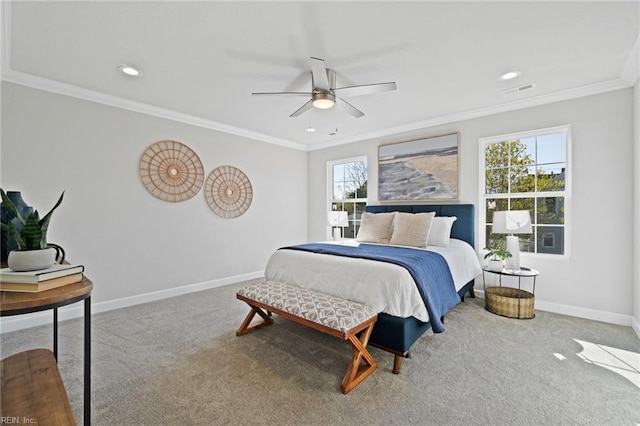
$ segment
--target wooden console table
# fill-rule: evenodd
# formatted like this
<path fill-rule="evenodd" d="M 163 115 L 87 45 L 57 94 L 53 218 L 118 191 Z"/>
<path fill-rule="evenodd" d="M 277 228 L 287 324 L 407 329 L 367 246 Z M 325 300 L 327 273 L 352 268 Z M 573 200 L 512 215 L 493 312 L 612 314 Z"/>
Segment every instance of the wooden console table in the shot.
<path fill-rule="evenodd" d="M 91 380 L 90 376 L 91 362 L 91 294 L 94 284 L 84 276 L 82 281 L 38 293 L 29 293 L 0 291 L 0 316 L 4 317 L 38 312 L 53 309 L 53 353 L 56 360 L 58 356 L 58 308 L 84 300 L 84 421 L 84 425 L 90 425 L 91 403 Z M 19 416 L 21 413 L 7 414 L 13 416 Z M 4 406 L 2 416 L 5 416 Z"/>

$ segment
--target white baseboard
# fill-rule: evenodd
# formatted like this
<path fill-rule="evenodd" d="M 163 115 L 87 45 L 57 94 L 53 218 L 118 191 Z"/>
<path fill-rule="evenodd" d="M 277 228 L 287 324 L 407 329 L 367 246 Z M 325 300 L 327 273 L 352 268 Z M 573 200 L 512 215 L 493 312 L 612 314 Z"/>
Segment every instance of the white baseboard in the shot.
<path fill-rule="evenodd" d="M 264 271 L 250 273 L 174 288 L 148 293 L 102 302 L 91 304 L 92 314 L 104 312 L 150 302 L 186 294 L 205 290 L 263 277 Z M 32 327 L 51 323 L 53 316 L 52 310 L 36 313 L 0 318 L 0 334 Z M 77 303 L 72 306 L 61 307 L 58 311 L 58 317 L 60 321 L 76 318 L 83 317 L 84 313 L 84 308 L 83 304 Z"/>
<path fill-rule="evenodd" d="M 546 311 L 575 317 L 593 320 L 625 326 L 632 326 L 633 318 L 631 315 L 625 315 L 574 306 L 555 303 L 537 299 L 535 301 L 535 310 Z M 484 298 L 484 291 L 476 289 L 475 292 L 478 297 Z M 638 333 L 637 328 L 635 333 Z"/>

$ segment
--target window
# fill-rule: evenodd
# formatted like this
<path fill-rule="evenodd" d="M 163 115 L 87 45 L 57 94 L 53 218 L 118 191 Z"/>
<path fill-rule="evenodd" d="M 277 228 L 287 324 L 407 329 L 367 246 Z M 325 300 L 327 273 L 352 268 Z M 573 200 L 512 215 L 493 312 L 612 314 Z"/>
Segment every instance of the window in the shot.
<path fill-rule="evenodd" d="M 480 211 L 480 239 L 486 247 L 505 244 L 505 234 L 492 234 L 492 220 L 494 211 L 511 210 L 529 210 L 533 227 L 533 234 L 520 236 L 520 252 L 542 253 L 567 256 L 568 252 L 567 241 L 567 213 L 569 206 L 570 171 L 569 166 L 570 126 L 563 126 L 554 128 L 489 138 L 481 139 L 480 193 L 483 207 Z"/>
<path fill-rule="evenodd" d="M 348 227 L 343 228 L 343 238 L 355 238 L 361 222 L 361 217 L 367 203 L 367 181 L 368 177 L 366 157 L 353 159 L 343 160 L 328 163 L 329 173 L 329 211 L 348 211 Z"/>

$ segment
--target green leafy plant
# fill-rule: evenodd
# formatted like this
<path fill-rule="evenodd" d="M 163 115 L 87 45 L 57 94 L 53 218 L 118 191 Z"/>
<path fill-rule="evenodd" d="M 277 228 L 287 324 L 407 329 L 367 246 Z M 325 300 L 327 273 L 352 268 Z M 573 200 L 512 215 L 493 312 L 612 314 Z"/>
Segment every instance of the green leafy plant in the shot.
<path fill-rule="evenodd" d="M 12 223 L 1 223 L 0 226 L 7 231 L 10 237 L 14 239 L 19 250 L 35 250 L 47 248 L 47 241 L 46 236 L 49 224 L 53 211 L 61 204 L 64 195 L 64 191 L 52 209 L 40 220 L 38 210 L 34 210 L 28 217 L 22 217 L 16 207 L 6 194 L 4 190 L 0 189 L 0 194 L 4 205 L 15 217 L 23 227 L 19 232 Z"/>
<path fill-rule="evenodd" d="M 512 257 L 512 254 L 504 248 L 502 247 L 487 247 L 483 250 L 487 250 L 487 252 L 484 257 L 484 259 L 486 259 L 490 257 L 495 260 L 499 259 L 502 260 Z"/>

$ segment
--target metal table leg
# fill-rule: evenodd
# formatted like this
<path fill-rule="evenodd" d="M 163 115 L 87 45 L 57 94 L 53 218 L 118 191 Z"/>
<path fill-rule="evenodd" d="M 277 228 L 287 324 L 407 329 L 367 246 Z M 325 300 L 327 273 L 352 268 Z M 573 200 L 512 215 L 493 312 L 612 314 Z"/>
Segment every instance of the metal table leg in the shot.
<path fill-rule="evenodd" d="M 54 357 L 58 362 L 58 308 L 54 306 L 53 311 L 53 351 Z"/>
<path fill-rule="evenodd" d="M 86 297 L 84 305 L 84 342 L 85 346 L 84 353 L 84 425 L 89 426 L 91 423 L 90 419 L 91 415 L 91 297 Z"/>

